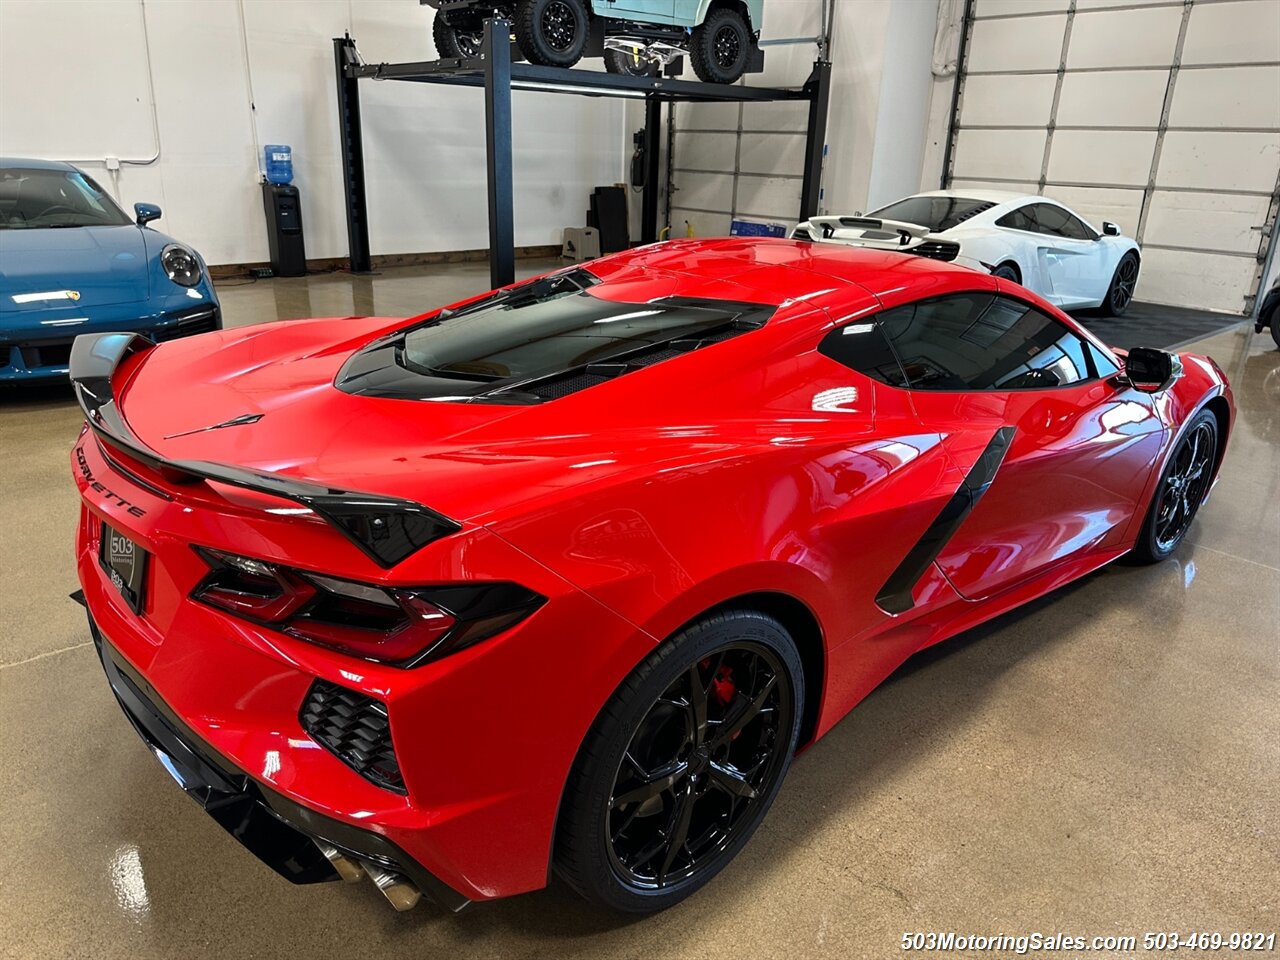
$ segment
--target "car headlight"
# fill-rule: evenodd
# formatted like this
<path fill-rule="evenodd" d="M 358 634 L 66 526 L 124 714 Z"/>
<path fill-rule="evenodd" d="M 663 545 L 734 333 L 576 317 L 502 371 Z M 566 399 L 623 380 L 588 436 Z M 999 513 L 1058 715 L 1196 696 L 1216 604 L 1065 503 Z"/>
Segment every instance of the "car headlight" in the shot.
<path fill-rule="evenodd" d="M 163 249 L 160 257 L 161 263 L 169 279 L 179 285 L 186 287 L 194 287 L 202 278 L 202 271 L 198 260 L 190 250 L 178 244 L 170 244 Z"/>

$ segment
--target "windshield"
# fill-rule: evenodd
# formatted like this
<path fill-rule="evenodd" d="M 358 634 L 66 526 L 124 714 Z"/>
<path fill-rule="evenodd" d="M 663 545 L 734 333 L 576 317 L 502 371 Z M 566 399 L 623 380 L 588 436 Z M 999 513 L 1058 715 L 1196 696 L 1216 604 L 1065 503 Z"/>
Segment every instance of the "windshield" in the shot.
<path fill-rule="evenodd" d="M 932 232 L 944 231 L 971 217 L 995 206 L 995 202 L 961 197 L 941 196 L 915 196 L 898 201 L 870 213 L 869 217 L 900 221 L 927 227 Z"/>
<path fill-rule="evenodd" d="M 489 303 L 474 305 L 405 334 L 402 360 L 409 369 L 432 376 L 470 380 L 520 380 L 550 376 L 660 342 L 695 336 L 730 322 L 741 310 L 724 308 L 711 300 L 701 307 L 669 302 L 628 303 L 605 300 L 591 294 L 574 275 L 559 275 L 517 288 Z"/>
<path fill-rule="evenodd" d="M 91 178 L 78 171 L 19 168 L 0 169 L 0 229 L 19 229 L 125 225 L 133 222 Z"/>

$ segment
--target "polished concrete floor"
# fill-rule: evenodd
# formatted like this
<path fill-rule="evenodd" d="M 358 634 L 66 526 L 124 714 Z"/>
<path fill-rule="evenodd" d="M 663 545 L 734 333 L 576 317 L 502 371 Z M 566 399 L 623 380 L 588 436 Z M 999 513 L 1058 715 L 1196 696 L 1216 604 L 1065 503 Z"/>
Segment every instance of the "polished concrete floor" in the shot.
<path fill-rule="evenodd" d="M 65 388 L 0 396 L 0 957 L 555 957 L 886 957 L 897 954 L 903 932 L 1127 934 L 1161 930 L 1278 930 L 1280 915 L 1280 351 L 1246 325 L 1211 337 L 1195 348 L 1216 358 L 1234 382 L 1241 413 L 1218 489 L 1177 556 L 1151 569 L 1116 566 L 914 660 L 798 760 L 770 816 L 745 852 L 708 890 L 660 916 L 634 920 L 592 912 L 559 887 L 449 916 L 429 906 L 396 915 L 370 885 L 292 888 L 243 851 L 178 790 L 131 730 L 108 692 L 72 592 L 71 540 L 77 509 L 66 456 L 81 420 Z M 395 270 L 370 279 L 333 276 L 222 287 L 230 325 L 306 315 L 408 314 L 487 287 L 483 265 Z"/>

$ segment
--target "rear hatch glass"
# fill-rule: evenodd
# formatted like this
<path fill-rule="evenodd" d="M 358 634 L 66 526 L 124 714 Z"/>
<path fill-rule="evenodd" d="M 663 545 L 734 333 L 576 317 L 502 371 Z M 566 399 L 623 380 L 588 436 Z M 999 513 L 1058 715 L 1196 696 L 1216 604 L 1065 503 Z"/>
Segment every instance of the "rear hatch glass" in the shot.
<path fill-rule="evenodd" d="M 870 213 L 868 217 L 892 220 L 924 226 L 935 232 L 944 231 L 996 205 L 993 201 L 948 196 L 914 196 L 888 205 Z"/>

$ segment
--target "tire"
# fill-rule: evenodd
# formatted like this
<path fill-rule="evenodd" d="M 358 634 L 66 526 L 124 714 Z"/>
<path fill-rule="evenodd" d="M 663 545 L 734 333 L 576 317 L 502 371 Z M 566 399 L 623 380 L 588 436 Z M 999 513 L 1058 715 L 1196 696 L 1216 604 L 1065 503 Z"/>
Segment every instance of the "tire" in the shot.
<path fill-rule="evenodd" d="M 432 33 L 433 39 L 438 55 L 442 59 L 470 59 L 480 57 L 483 39 L 483 29 L 479 25 L 474 29 L 467 29 L 446 23 L 443 17 L 437 14 L 433 20 Z"/>
<path fill-rule="evenodd" d="M 607 49 L 604 56 L 605 65 L 607 72 L 614 74 L 639 77 L 653 75 L 653 65 L 649 60 L 641 58 L 622 50 L 614 49 Z"/>
<path fill-rule="evenodd" d="M 1133 561 L 1144 564 L 1160 562 L 1173 554 L 1184 538 L 1211 485 L 1219 442 L 1217 419 L 1211 411 L 1201 410 L 1188 424 L 1166 464 L 1132 553 Z"/>
<path fill-rule="evenodd" d="M 520 51 L 530 63 L 560 67 L 571 67 L 581 59 L 588 39 L 590 25 L 588 12 L 583 0 L 521 0 L 515 11 L 515 35 Z"/>
<path fill-rule="evenodd" d="M 1118 264 L 1101 306 L 1104 314 L 1117 317 L 1124 314 L 1132 301 L 1134 289 L 1138 279 L 1140 263 L 1136 254 L 1131 251 L 1123 256 Z"/>
<path fill-rule="evenodd" d="M 695 73 L 701 81 L 710 83 L 731 84 L 738 80 L 746 69 L 752 38 L 748 24 L 738 11 L 720 8 L 708 14 L 704 22 L 693 30 L 690 40 L 690 59 Z"/>
<path fill-rule="evenodd" d="M 1271 336 L 1278 349 L 1280 349 L 1280 306 L 1273 306 L 1264 317 L 1260 321 L 1269 327 Z"/>
<path fill-rule="evenodd" d="M 1005 262 L 996 267 L 991 273 L 992 276 L 1002 279 L 1009 280 L 1016 283 L 1021 283 L 1020 271 L 1016 265 L 1010 262 Z"/>
<path fill-rule="evenodd" d="M 712 879 L 744 846 L 766 814 L 789 767 L 797 742 L 804 699 L 803 670 L 795 642 L 777 620 L 753 610 L 728 610 L 699 619 L 653 651 L 616 690 L 585 737 L 567 782 L 557 829 L 554 863 L 558 874 L 584 898 L 615 910 L 632 913 L 654 912 L 681 902 Z M 734 733 L 722 726 L 750 713 Z M 747 676 L 747 692 L 737 686 Z"/>

